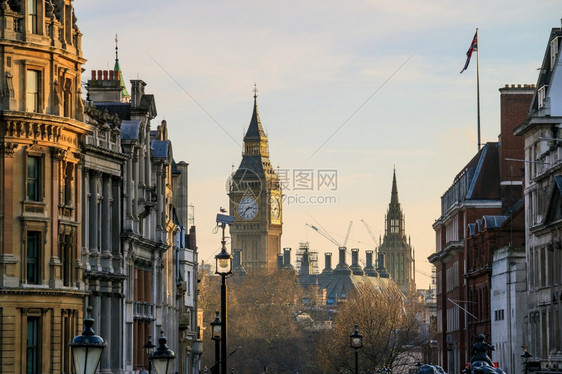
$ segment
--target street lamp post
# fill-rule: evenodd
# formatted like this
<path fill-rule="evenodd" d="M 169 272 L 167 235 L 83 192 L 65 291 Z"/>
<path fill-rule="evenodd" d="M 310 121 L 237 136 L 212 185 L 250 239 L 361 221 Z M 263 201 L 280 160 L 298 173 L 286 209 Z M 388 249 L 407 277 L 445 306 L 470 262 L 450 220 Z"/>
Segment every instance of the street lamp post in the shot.
<path fill-rule="evenodd" d="M 529 360 L 532 356 L 528 351 L 527 345 L 523 347 L 524 351 L 523 354 L 521 354 L 523 361 L 525 373 L 526 374 L 528 373 L 528 366 Z"/>
<path fill-rule="evenodd" d="M 151 341 L 152 336 L 149 336 L 149 338 L 147 342 L 143 347 L 144 348 L 148 358 L 149 358 L 148 367 L 148 373 L 151 374 L 151 362 L 150 357 L 152 354 L 156 346 L 156 345 L 152 343 L 152 339 Z"/>
<path fill-rule="evenodd" d="M 175 357 L 175 353 L 166 345 L 167 339 L 164 335 L 161 329 L 161 335 L 158 340 L 159 346 L 149 355 L 149 359 L 151 360 L 155 370 L 156 374 L 171 374 L 172 370 L 172 362 Z"/>
<path fill-rule="evenodd" d="M 358 325 L 355 325 L 355 329 L 354 333 L 350 335 L 350 345 L 355 351 L 355 374 L 359 374 L 358 365 L 358 350 L 363 347 L 362 341 L 363 337 L 358 331 Z"/>
<path fill-rule="evenodd" d="M 222 229 L 221 252 L 215 256 L 216 262 L 216 274 L 221 275 L 221 315 L 222 319 L 221 332 L 221 369 L 220 374 L 227 374 L 227 296 L 226 277 L 232 273 L 232 257 L 226 250 L 225 228 L 227 224 L 232 224 L 234 220 L 234 216 L 228 216 L 221 214 L 217 214 L 217 222 Z"/>
<path fill-rule="evenodd" d="M 219 313 L 220 312 L 216 311 L 216 316 L 215 321 L 211 322 L 212 332 L 212 337 L 211 339 L 215 341 L 215 373 L 218 372 L 220 365 L 220 347 L 219 347 L 221 339 L 221 330 L 222 326 L 221 325 L 221 321 L 219 317 Z"/>
<path fill-rule="evenodd" d="M 106 342 L 100 336 L 96 335 L 92 327 L 95 320 L 88 316 L 88 317 L 84 319 L 84 329 L 81 335 L 75 336 L 70 344 L 72 352 L 74 367 L 77 374 L 91 374 L 95 373 L 101 357 L 102 352 L 106 345 Z M 90 313 L 92 307 L 88 307 L 88 313 Z"/>

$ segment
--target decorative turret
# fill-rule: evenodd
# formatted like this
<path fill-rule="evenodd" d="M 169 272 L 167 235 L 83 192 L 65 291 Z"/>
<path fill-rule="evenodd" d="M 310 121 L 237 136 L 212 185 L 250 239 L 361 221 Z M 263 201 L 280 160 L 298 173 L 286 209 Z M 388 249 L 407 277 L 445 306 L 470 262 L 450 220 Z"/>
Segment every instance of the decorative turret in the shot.
<path fill-rule="evenodd" d="M 129 101 L 131 97 L 127 91 L 126 86 L 120 66 L 119 62 L 118 53 L 118 37 L 116 33 L 115 38 L 115 58 L 114 71 L 118 72 L 118 77 L 120 84 L 120 101 L 123 102 L 129 102 Z"/>

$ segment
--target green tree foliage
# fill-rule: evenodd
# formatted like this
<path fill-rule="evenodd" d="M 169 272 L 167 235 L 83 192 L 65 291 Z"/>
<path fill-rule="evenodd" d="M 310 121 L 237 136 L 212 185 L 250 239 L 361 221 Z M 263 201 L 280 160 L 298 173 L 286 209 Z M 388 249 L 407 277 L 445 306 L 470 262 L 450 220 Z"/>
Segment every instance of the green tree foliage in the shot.
<path fill-rule="evenodd" d="M 400 290 L 390 284 L 388 288 L 381 288 L 367 281 L 359 285 L 346 302 L 340 303 L 334 320 L 333 330 L 323 332 L 318 338 L 317 352 L 316 357 L 319 364 L 318 373 L 353 372 L 355 363 L 354 358 L 355 351 L 350 346 L 350 336 L 353 332 L 356 323 L 359 327 L 359 331 L 363 336 L 363 348 L 358 350 L 360 371 L 370 372 L 383 367 L 389 367 L 397 370 L 411 350 L 420 343 L 420 333 L 422 322 L 419 318 L 422 305 L 414 301 L 406 302 Z"/>

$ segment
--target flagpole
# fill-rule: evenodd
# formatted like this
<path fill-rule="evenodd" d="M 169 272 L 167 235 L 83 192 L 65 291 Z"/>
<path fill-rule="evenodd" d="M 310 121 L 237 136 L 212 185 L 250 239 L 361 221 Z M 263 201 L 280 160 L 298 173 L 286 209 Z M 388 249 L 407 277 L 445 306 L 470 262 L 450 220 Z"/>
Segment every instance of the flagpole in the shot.
<path fill-rule="evenodd" d="M 478 147 L 478 151 L 480 151 L 481 147 L 481 143 L 480 122 L 480 109 L 479 78 L 479 47 L 478 28 L 476 28 L 476 38 L 477 46 L 476 50 L 477 56 L 477 119 Z"/>

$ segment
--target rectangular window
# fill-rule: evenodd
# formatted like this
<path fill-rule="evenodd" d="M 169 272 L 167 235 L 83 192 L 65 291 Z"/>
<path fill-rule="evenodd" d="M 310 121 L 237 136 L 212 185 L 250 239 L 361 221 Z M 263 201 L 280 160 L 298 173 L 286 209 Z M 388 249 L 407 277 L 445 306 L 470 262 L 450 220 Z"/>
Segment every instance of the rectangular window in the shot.
<path fill-rule="evenodd" d="M 42 201 L 41 182 L 41 158 L 34 156 L 28 156 L 27 159 L 27 199 L 33 201 Z"/>
<path fill-rule="evenodd" d="M 72 235 L 61 235 L 61 239 L 59 248 L 60 258 L 62 265 L 62 273 L 61 275 L 64 286 L 71 286 L 72 266 Z"/>
<path fill-rule="evenodd" d="M 38 32 L 37 21 L 37 5 L 36 0 L 27 0 L 27 31 L 30 33 L 37 34 Z"/>
<path fill-rule="evenodd" d="M 495 316 L 495 320 L 498 321 L 504 320 L 505 316 L 504 315 L 504 309 L 500 309 L 502 310 L 498 310 L 494 311 Z"/>
<path fill-rule="evenodd" d="M 34 374 L 39 372 L 39 317 L 27 317 L 27 331 L 26 354 L 26 374 Z"/>
<path fill-rule="evenodd" d="M 27 231 L 27 241 L 26 264 L 26 268 L 27 272 L 26 277 L 28 284 L 38 284 L 40 272 L 39 273 L 40 257 L 39 255 L 40 251 L 40 232 L 34 231 Z"/>
<path fill-rule="evenodd" d="M 27 70 L 26 75 L 26 112 L 39 112 L 39 103 L 40 81 L 40 72 L 36 70 Z"/>

